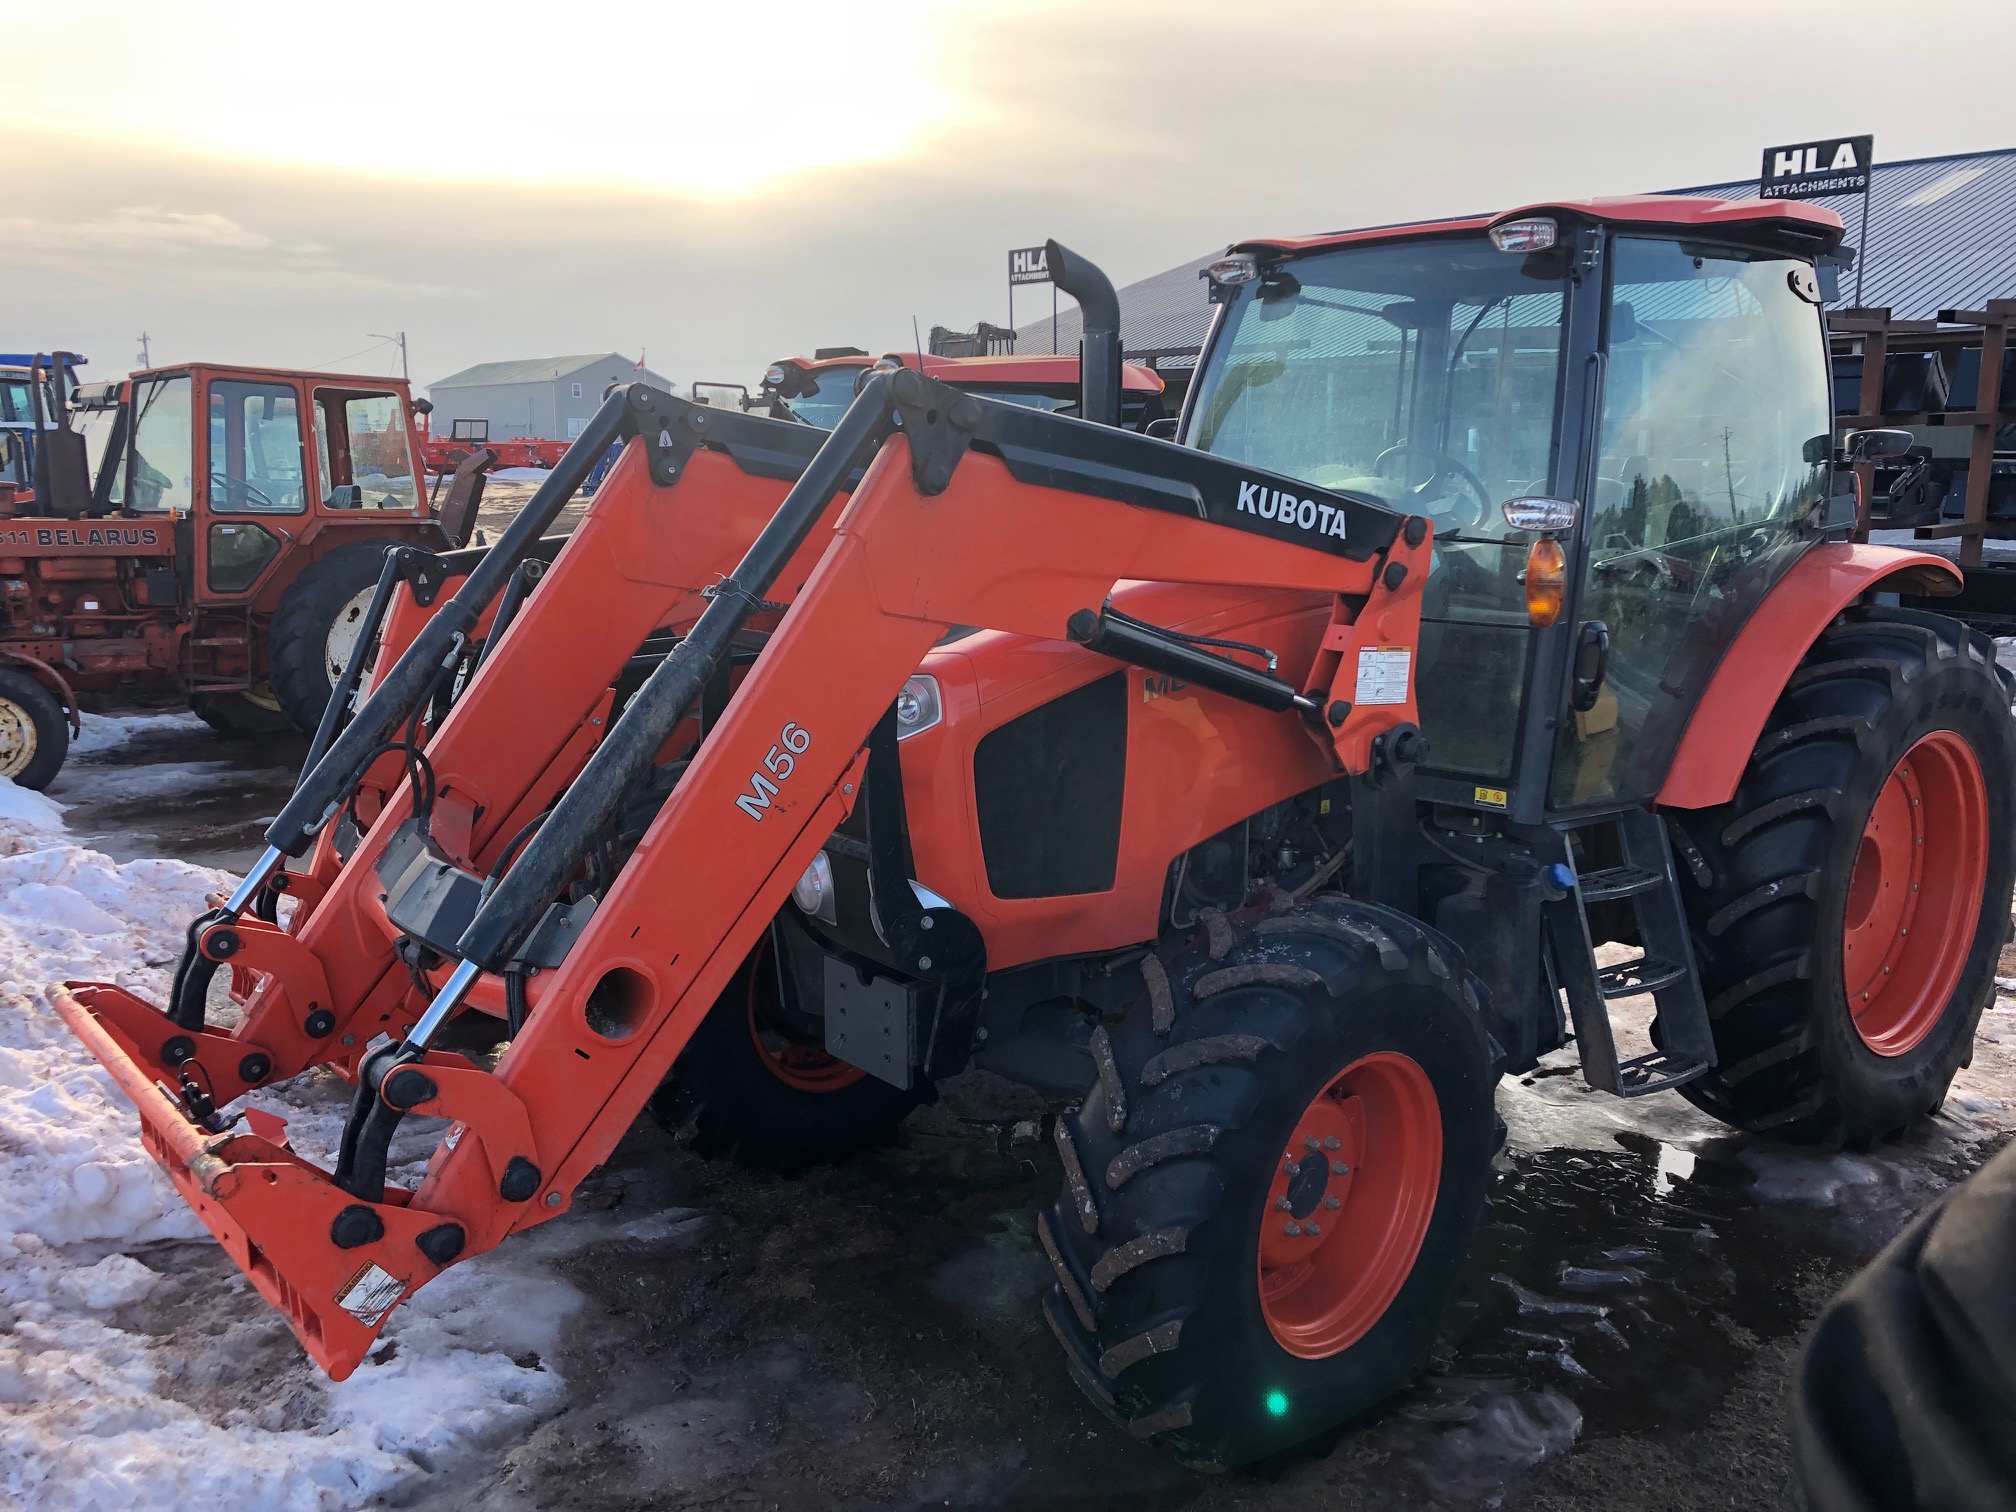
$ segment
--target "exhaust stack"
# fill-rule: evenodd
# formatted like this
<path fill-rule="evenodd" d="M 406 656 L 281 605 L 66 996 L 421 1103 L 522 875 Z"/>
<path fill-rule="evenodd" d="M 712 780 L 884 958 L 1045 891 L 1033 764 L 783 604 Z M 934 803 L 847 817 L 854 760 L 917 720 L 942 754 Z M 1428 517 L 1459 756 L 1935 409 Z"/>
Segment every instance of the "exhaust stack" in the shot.
<path fill-rule="evenodd" d="M 1082 312 L 1080 417 L 1087 421 L 1117 427 L 1121 422 L 1121 380 L 1122 368 L 1118 298 L 1110 279 L 1094 263 L 1051 240 L 1046 243 L 1046 260 L 1054 286 L 1077 301 Z"/>

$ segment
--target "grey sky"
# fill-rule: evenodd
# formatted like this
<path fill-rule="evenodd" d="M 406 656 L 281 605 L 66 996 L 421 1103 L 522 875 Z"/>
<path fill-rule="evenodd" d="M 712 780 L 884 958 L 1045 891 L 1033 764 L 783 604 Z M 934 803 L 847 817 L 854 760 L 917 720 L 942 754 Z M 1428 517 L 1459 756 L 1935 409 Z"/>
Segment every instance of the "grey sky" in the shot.
<path fill-rule="evenodd" d="M 616 348 L 673 377 L 753 380 L 766 361 L 821 345 L 908 346 L 913 315 L 925 326 L 1005 319 L 1004 250 L 1056 235 L 1127 282 L 1239 237 L 1499 208 L 1542 196 L 1625 192 L 1745 176 L 1765 143 L 1874 130 L 1879 161 L 2009 145 L 2016 128 L 1993 82 L 2016 71 L 2016 36 L 2003 5 L 1960 0 L 1939 9 L 1934 36 L 1876 4 L 1703 0 L 1684 5 L 1530 3 L 1069 5 L 838 7 L 868 39 L 845 79 L 822 85 L 841 35 L 827 26 L 768 70 L 761 34 L 714 6 L 697 58 L 676 52 L 685 5 L 668 5 L 659 52 L 603 78 L 593 60 L 637 48 L 635 36 L 581 34 L 546 75 L 539 46 L 477 46 L 471 67 L 450 69 L 437 49 L 386 98 L 345 84 L 351 54 L 262 57 L 224 6 L 193 9 L 196 30 L 232 26 L 236 87 L 191 130 L 146 129 L 129 98 L 146 49 L 128 48 L 119 79 L 93 79 L 89 47 L 109 7 L 36 8 L 19 73 L 71 92 L 68 111 L 33 95 L 1 106 L 10 176 L 0 215 L 0 286 L 8 290 L 1 347 L 80 346 L 100 377 L 126 371 L 144 327 L 156 358 L 323 366 L 371 344 L 369 333 L 407 330 L 419 384 L 478 361 Z M 878 156 L 791 172 L 792 147 L 864 135 Z M 484 30 L 536 44 L 550 8 L 504 17 L 483 6 Z M 689 187 L 740 171 L 739 151 L 765 168 L 753 185 Z M 540 166 L 530 177 L 500 173 L 500 141 Z M 1966 70 L 1928 97 L 1935 57 Z M 116 92 L 129 109 L 94 114 L 90 89 Z M 403 70 L 397 26 L 383 36 L 385 68 Z M 384 372 L 396 360 L 382 348 L 346 366 Z M 31 12 L 0 0 L 0 35 Z M 370 133 L 345 127 L 345 108 L 372 111 Z M 177 91 L 164 85 L 150 107 L 172 120 Z M 294 112 L 286 141 L 261 123 Z M 418 98 L 410 132 L 395 102 Z M 320 140 L 302 148 L 303 112 Z"/>

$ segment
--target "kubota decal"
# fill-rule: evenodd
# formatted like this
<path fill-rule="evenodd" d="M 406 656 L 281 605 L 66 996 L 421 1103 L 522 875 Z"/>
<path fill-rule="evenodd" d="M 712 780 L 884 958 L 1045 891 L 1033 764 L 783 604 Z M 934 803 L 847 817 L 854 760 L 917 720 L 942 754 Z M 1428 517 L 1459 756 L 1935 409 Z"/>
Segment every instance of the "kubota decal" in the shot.
<path fill-rule="evenodd" d="M 1344 511 L 1335 506 L 1310 499 L 1298 499 L 1291 493 L 1269 488 L 1261 484 L 1242 481 L 1239 486 L 1238 512 L 1255 513 L 1258 517 L 1297 527 L 1301 530 L 1342 539 L 1346 538 Z"/>
<path fill-rule="evenodd" d="M 752 771 L 749 792 L 737 797 L 736 806 L 759 823 L 771 806 L 771 801 L 795 769 L 795 758 L 809 748 L 811 737 L 809 731 L 795 722 L 786 722 L 780 734 L 780 742 L 771 746 L 763 762 L 764 770 Z"/>

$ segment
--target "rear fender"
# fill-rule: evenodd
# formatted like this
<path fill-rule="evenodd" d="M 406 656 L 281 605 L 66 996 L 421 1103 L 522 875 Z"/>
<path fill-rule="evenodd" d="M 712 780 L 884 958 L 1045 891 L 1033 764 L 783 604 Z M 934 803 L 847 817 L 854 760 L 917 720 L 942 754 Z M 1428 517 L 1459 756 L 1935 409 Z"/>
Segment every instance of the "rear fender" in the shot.
<path fill-rule="evenodd" d="M 1692 809 L 1720 805 L 1730 801 L 1772 709 L 1796 667 L 1832 619 L 1869 591 L 1885 591 L 1944 597 L 1960 593 L 1963 577 L 1952 563 L 1934 554 L 1865 544 L 1825 543 L 1812 547 L 1788 571 L 1730 644 L 1691 716 L 1656 802 L 1661 807 Z"/>

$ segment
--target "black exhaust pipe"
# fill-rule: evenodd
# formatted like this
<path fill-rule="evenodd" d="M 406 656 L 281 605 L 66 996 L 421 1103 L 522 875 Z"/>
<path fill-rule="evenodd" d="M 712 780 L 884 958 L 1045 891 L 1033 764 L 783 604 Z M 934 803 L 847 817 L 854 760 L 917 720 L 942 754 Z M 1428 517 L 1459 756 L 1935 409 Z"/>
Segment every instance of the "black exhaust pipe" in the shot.
<path fill-rule="evenodd" d="M 1045 247 L 1047 265 L 1054 285 L 1079 303 L 1082 317 L 1080 417 L 1091 422 L 1116 427 L 1121 423 L 1122 364 L 1119 302 L 1111 281 L 1094 263 L 1070 251 L 1053 239 Z"/>

